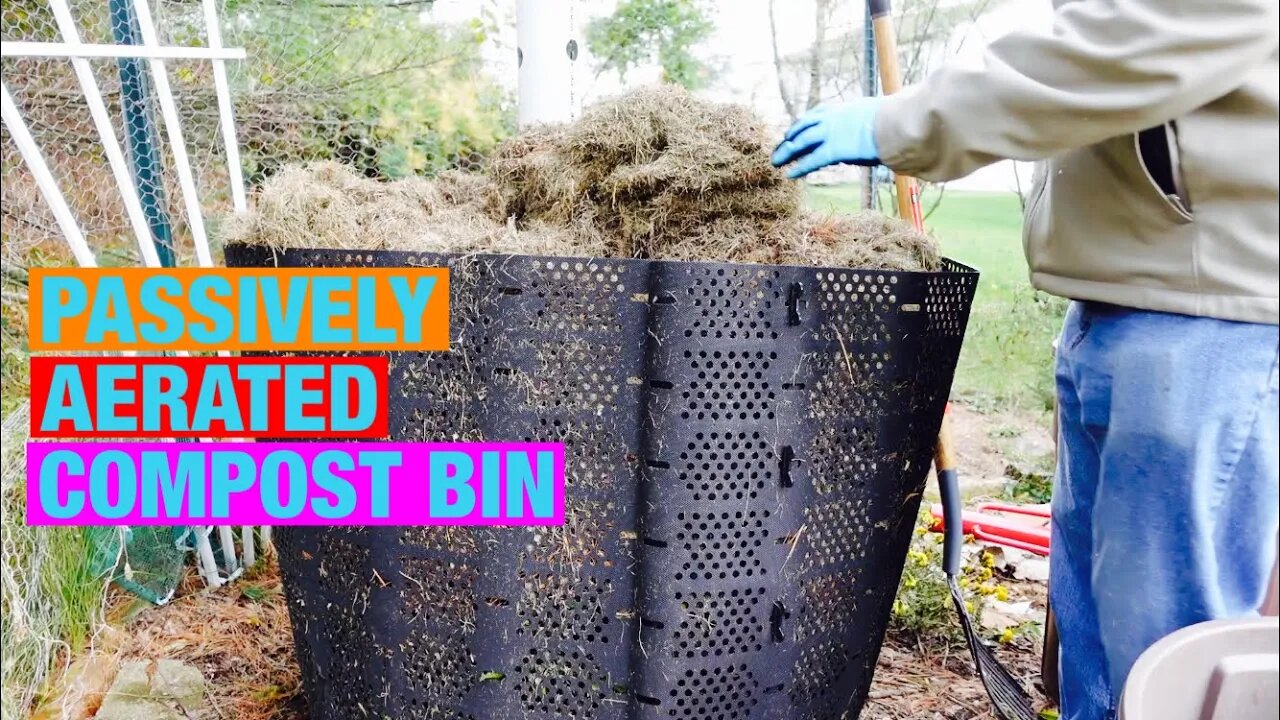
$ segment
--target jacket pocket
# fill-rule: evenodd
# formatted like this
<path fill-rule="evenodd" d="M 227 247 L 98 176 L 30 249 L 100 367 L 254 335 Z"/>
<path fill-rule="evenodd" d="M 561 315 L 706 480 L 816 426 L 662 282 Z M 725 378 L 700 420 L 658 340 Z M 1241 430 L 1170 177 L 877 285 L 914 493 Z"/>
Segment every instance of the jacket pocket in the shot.
<path fill-rule="evenodd" d="M 1155 195 L 1162 208 L 1178 223 L 1190 222 L 1194 220 L 1183 183 L 1183 171 L 1175 133 L 1171 123 L 1133 134 L 1133 152 L 1146 183 L 1146 188 Z"/>

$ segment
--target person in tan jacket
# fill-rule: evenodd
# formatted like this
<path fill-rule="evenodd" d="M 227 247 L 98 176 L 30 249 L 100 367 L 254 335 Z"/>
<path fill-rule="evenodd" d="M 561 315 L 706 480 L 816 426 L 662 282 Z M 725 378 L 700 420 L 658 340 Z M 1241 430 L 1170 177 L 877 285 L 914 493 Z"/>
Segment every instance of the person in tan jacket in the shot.
<path fill-rule="evenodd" d="M 945 68 L 898 95 L 818 108 L 793 124 L 773 156 L 795 178 L 834 163 L 877 165 L 934 181 L 954 179 L 1001 159 L 1041 160 L 1025 214 L 1024 241 L 1033 286 L 1072 299 L 1060 340 L 1056 371 L 1060 418 L 1060 461 L 1054 489 L 1050 597 L 1061 636 L 1060 682 L 1063 720 L 1112 718 L 1128 671 L 1140 653 L 1164 635 L 1195 622 L 1257 613 L 1276 557 L 1278 460 L 1277 376 L 1280 257 L 1280 120 L 1277 0 L 1056 0 L 1052 31 L 1011 33 L 991 45 L 977 69 Z"/>

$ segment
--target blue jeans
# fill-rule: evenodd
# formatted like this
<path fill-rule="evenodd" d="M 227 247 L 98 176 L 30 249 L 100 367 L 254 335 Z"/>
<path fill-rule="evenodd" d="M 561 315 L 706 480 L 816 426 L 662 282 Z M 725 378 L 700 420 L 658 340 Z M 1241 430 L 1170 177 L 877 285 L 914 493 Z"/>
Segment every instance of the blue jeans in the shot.
<path fill-rule="evenodd" d="M 1059 465 L 1054 489 L 1050 593 L 1060 635 L 1060 684 L 1063 720 L 1096 720 L 1113 717 L 1127 674 L 1138 656 L 1155 641 L 1180 628 L 1206 620 L 1255 615 L 1264 598 L 1276 553 L 1278 484 L 1277 327 L 1128 309 L 1101 304 L 1073 302 L 1059 343 L 1056 375 L 1059 404 Z"/>

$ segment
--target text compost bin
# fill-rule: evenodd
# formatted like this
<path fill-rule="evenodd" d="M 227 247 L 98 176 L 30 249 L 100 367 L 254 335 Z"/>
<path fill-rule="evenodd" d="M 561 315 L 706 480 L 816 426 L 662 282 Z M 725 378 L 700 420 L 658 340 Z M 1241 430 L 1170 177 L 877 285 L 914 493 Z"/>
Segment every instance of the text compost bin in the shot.
<path fill-rule="evenodd" d="M 558 525 L 564 522 L 564 445 L 557 443 L 79 443 L 33 442 L 27 443 L 27 523 L 34 525 Z"/>
<path fill-rule="evenodd" d="M 186 357 L 109 358 L 36 356 L 31 358 L 31 436 L 39 438 L 314 438 L 386 438 L 388 358 L 384 357 Z"/>
<path fill-rule="evenodd" d="M 447 268 L 295 268 L 281 269 L 175 268 L 40 268 L 30 270 L 29 343 L 32 351 L 336 351 L 447 350 L 449 343 L 449 276 Z"/>

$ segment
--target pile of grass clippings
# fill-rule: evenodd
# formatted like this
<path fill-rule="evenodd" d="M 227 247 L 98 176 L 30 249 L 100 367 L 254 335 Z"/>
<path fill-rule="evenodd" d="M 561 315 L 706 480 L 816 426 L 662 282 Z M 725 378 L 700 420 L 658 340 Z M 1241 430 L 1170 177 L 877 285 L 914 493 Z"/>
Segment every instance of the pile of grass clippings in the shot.
<path fill-rule="evenodd" d="M 787 180 L 768 160 L 773 134 L 746 108 L 703 101 L 672 85 L 641 89 L 591 108 L 575 124 L 535 128 L 502 143 L 480 173 L 449 171 L 430 179 L 416 178 L 387 183 L 364 178 L 334 162 L 289 168 L 268 180 L 258 193 L 255 210 L 231 222 L 225 240 L 277 247 L 408 250 L 435 252 L 627 257 L 915 270 L 937 270 L 939 258 L 935 242 L 902 222 L 876 214 L 817 216 L 802 211 L 802 186 Z"/>

